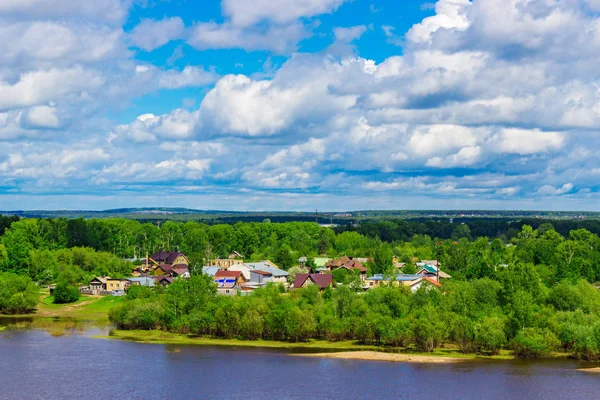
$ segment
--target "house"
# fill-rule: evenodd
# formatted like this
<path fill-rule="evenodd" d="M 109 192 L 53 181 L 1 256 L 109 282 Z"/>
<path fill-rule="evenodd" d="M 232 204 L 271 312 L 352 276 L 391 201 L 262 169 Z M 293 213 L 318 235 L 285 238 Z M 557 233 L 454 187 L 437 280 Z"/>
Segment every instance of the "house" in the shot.
<path fill-rule="evenodd" d="M 327 262 L 326 267 L 331 273 L 337 269 L 343 268 L 349 271 L 359 271 L 361 280 L 365 281 L 367 273 L 367 268 L 364 267 L 362 263 L 355 259 L 351 257 L 343 256 L 342 258 L 335 260 L 331 260 Z M 362 260 L 367 260 L 366 258 Z"/>
<path fill-rule="evenodd" d="M 181 278 L 188 279 L 190 278 L 190 274 L 189 269 L 187 265 L 179 264 L 180 265 L 176 265 L 171 269 L 170 276 L 175 277 Z"/>
<path fill-rule="evenodd" d="M 243 259 L 243 257 L 239 252 L 235 251 L 228 256 L 228 259 Z"/>
<path fill-rule="evenodd" d="M 241 285 L 245 280 L 241 272 L 242 271 L 236 271 L 218 270 L 214 277 L 214 281 L 217 285 L 217 293 L 225 295 L 232 295 L 236 294 Z"/>
<path fill-rule="evenodd" d="M 170 276 L 173 268 L 173 266 L 169 264 L 161 264 L 155 269 L 154 274 L 157 275 L 161 275 Z"/>
<path fill-rule="evenodd" d="M 333 285 L 333 276 L 330 274 L 297 274 L 294 282 L 292 288 L 296 289 L 306 287 L 314 284 L 318 286 L 320 290 L 324 290 L 324 289 Z"/>
<path fill-rule="evenodd" d="M 243 263 L 239 263 L 241 264 L 236 264 L 232 266 L 227 269 L 229 271 L 240 271 L 244 277 L 244 278 L 247 282 L 251 278 L 250 273 L 252 269 L 247 265 Z"/>
<path fill-rule="evenodd" d="M 448 279 L 452 277 L 450 275 L 440 270 L 438 272 L 438 266 L 431 264 L 426 264 L 422 262 L 417 263 L 417 267 L 420 268 L 417 273 L 417 274 L 433 278 L 437 281 L 439 276 L 440 279 Z"/>
<path fill-rule="evenodd" d="M 285 285 L 287 284 L 287 278 L 289 274 L 285 271 L 278 268 L 278 266 L 268 260 L 263 261 L 254 263 L 244 263 L 252 270 L 258 270 L 271 273 L 272 275 L 272 282 L 277 283 L 281 283 Z"/>
<path fill-rule="evenodd" d="M 254 284 L 261 285 L 265 285 L 271 282 L 273 278 L 273 274 L 269 272 L 258 270 L 251 270 L 250 273 L 250 282 Z"/>
<path fill-rule="evenodd" d="M 382 284 L 394 286 L 408 286 L 412 292 L 416 291 L 425 283 L 430 283 L 437 287 L 441 287 L 441 284 L 432 278 L 418 274 L 398 274 L 391 276 L 385 276 L 382 274 L 376 274 L 366 279 L 366 288 L 368 289 L 381 286 Z"/>
<path fill-rule="evenodd" d="M 174 278 L 170 276 L 154 276 L 153 279 L 155 279 L 155 284 L 158 284 L 162 286 L 167 286 L 171 284 L 173 282 Z"/>
<path fill-rule="evenodd" d="M 130 281 L 126 279 L 111 278 L 107 278 L 106 281 L 106 290 L 114 295 L 124 295 L 125 293 L 126 288 L 130 285 Z"/>
<path fill-rule="evenodd" d="M 159 264 L 168 264 L 172 265 L 181 264 L 189 265 L 189 261 L 186 256 L 182 253 L 177 251 L 160 251 L 153 254 L 150 258 L 155 262 Z"/>
<path fill-rule="evenodd" d="M 107 284 L 107 279 L 110 279 L 110 277 L 106 276 L 103 277 L 96 277 L 90 281 L 89 286 L 89 290 L 92 291 L 92 294 L 99 294 L 101 290 L 102 291 L 106 291 L 107 289 L 106 282 Z"/>
<path fill-rule="evenodd" d="M 243 263 L 243 259 L 232 259 L 228 258 L 226 259 L 213 259 L 209 261 L 209 265 L 211 266 L 215 266 L 219 267 L 223 269 L 227 269 L 234 265 Z"/>
<path fill-rule="evenodd" d="M 155 285 L 155 279 L 153 279 L 149 277 L 135 277 L 131 278 L 127 278 L 127 279 L 130 283 L 129 287 L 134 286 L 141 286 L 154 287 Z"/>

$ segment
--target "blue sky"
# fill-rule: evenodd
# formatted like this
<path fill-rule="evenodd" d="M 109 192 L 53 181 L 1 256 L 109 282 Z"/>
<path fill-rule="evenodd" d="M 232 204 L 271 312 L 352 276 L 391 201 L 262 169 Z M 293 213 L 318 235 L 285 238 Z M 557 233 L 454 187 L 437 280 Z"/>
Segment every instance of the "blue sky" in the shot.
<path fill-rule="evenodd" d="M 598 210 L 600 91 L 596 68 L 600 60 L 600 0 L 441 0 L 437 2 L 380 0 L 79 0 L 5 0 L 0 3 L 0 133 L 0 209 L 102 209 L 122 207 L 173 206 L 206 209 L 260 210 L 443 209 L 497 209 Z"/>

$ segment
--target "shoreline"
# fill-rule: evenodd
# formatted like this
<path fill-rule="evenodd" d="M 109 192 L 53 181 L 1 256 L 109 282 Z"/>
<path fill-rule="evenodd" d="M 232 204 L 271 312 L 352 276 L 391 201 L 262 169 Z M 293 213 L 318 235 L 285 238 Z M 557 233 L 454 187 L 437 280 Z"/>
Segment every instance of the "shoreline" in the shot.
<path fill-rule="evenodd" d="M 406 354 L 404 353 L 390 353 L 374 351 L 351 351 L 347 352 L 324 353 L 306 354 L 294 354 L 294 356 L 319 358 L 351 360 L 388 362 L 401 363 L 416 363 L 439 364 L 444 364 L 457 363 L 474 360 L 477 358 L 466 358 L 452 357 L 433 355 Z"/>
<path fill-rule="evenodd" d="M 579 371 L 596 374 L 600 374 L 600 367 L 593 367 L 591 368 L 579 368 L 578 371 Z"/>

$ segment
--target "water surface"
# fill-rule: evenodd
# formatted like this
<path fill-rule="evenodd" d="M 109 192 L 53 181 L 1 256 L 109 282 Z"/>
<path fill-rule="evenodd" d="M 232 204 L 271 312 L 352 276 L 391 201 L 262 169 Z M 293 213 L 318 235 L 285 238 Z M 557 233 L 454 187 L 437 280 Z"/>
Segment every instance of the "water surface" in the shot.
<path fill-rule="evenodd" d="M 145 344 L 90 338 L 94 331 L 55 337 L 41 330 L 0 331 L 0 399 L 276 399 L 544 399 L 600 399 L 600 375 L 579 372 L 576 368 L 591 365 L 568 360 L 535 362 L 472 362 L 456 364 L 431 365 L 324 359 L 292 356 L 281 350 Z"/>

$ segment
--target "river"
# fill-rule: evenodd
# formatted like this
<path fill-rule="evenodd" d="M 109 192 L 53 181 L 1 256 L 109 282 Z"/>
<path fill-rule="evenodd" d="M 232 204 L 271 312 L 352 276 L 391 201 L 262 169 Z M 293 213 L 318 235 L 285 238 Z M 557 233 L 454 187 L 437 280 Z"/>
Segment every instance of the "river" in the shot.
<path fill-rule="evenodd" d="M 92 338 L 94 330 L 54 337 L 42 330 L 6 330 L 0 333 L 0 399 L 146 399 L 427 399 L 600 399 L 600 375 L 576 371 L 581 367 L 591 365 L 568 360 L 533 362 L 514 361 L 472 362 L 453 364 L 410 364 L 297 357 L 280 350 L 145 344 Z"/>

